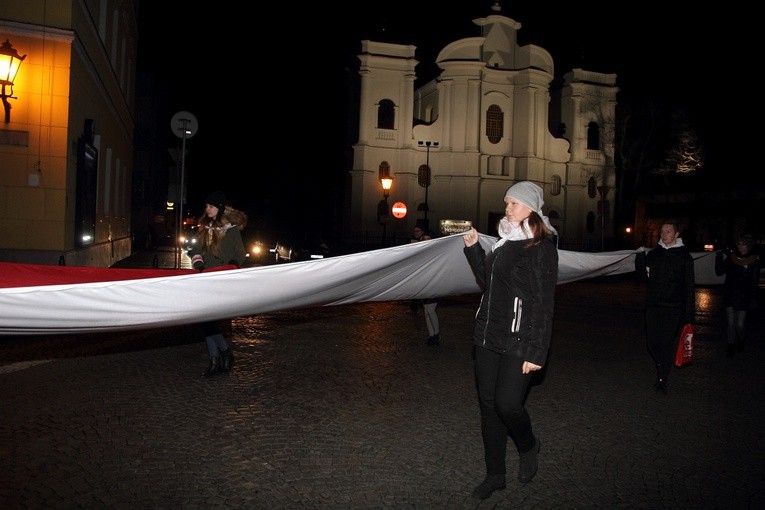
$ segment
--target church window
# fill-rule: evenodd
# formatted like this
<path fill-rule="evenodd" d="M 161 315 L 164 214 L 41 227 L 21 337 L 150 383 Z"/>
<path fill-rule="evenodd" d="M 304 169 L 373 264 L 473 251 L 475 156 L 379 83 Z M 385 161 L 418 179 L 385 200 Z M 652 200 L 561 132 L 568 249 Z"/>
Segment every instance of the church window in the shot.
<path fill-rule="evenodd" d="M 593 199 L 596 195 L 596 181 L 594 177 L 590 177 L 587 184 L 588 188 L 588 196 Z"/>
<path fill-rule="evenodd" d="M 394 102 L 388 99 L 383 99 L 378 105 L 378 112 L 377 127 L 380 129 L 394 129 L 395 123 L 395 107 Z"/>
<path fill-rule="evenodd" d="M 586 220 L 586 228 L 587 232 L 591 234 L 594 233 L 595 229 L 595 216 L 594 212 L 590 211 L 587 215 Z"/>
<path fill-rule="evenodd" d="M 587 150 L 600 150 L 600 130 L 599 125 L 595 122 L 589 122 L 587 130 Z"/>
<path fill-rule="evenodd" d="M 503 112 L 499 106 L 495 105 L 488 106 L 486 117 L 486 135 L 490 142 L 494 144 L 499 143 L 503 136 L 504 122 Z"/>
<path fill-rule="evenodd" d="M 390 166 L 388 162 L 386 161 L 382 161 L 379 166 L 378 169 L 378 179 L 389 178 L 390 176 Z"/>

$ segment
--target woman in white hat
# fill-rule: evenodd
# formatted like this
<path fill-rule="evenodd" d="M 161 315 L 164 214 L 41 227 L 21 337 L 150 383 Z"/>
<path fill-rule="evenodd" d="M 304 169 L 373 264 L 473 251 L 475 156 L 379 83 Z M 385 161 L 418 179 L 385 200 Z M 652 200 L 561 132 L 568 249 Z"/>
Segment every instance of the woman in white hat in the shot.
<path fill-rule="evenodd" d="M 550 345 L 555 291 L 558 272 L 558 253 L 553 238 L 555 231 L 542 212 L 544 190 L 532 182 L 522 181 L 509 188 L 505 196 L 505 216 L 499 221 L 499 238 L 487 255 L 479 242 L 478 232 L 473 228 L 464 235 L 464 251 L 483 293 L 475 319 L 473 338 L 475 349 L 475 369 L 480 408 L 486 475 L 484 481 L 473 490 L 473 497 L 484 500 L 495 491 L 506 488 L 506 470 L 505 461 L 508 436 L 512 437 L 519 455 L 518 480 L 523 483 L 529 482 L 537 472 L 540 441 L 534 434 L 530 417 L 524 405 L 532 374 L 544 366 Z"/>

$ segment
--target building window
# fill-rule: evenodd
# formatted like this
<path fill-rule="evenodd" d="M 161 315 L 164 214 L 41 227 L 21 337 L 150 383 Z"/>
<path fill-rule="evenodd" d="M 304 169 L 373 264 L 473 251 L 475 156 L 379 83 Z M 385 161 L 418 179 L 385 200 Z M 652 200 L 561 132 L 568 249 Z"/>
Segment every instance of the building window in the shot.
<path fill-rule="evenodd" d="M 378 171 L 379 179 L 388 178 L 390 177 L 390 166 L 388 162 L 384 161 L 379 164 Z"/>
<path fill-rule="evenodd" d="M 393 102 L 388 99 L 383 99 L 378 105 L 378 112 L 377 127 L 380 129 L 394 129 L 395 123 L 395 107 Z"/>
<path fill-rule="evenodd" d="M 586 220 L 586 228 L 587 232 L 591 234 L 594 233 L 595 229 L 595 216 L 594 212 L 590 211 L 587 215 Z"/>
<path fill-rule="evenodd" d="M 556 196 L 560 194 L 561 190 L 561 177 L 557 175 L 553 175 L 551 179 L 551 190 L 550 192 L 552 196 Z"/>
<path fill-rule="evenodd" d="M 425 122 L 430 124 L 434 121 L 433 116 L 433 107 L 430 105 L 425 108 Z"/>
<path fill-rule="evenodd" d="M 499 143 L 503 135 L 504 122 L 503 113 L 499 106 L 495 105 L 490 105 L 487 110 L 486 123 L 486 135 L 491 143 L 495 144 Z"/>
<path fill-rule="evenodd" d="M 593 199 L 596 195 L 596 182 L 594 177 L 590 177 L 587 184 L 588 188 L 588 196 Z"/>
<path fill-rule="evenodd" d="M 595 122 L 591 122 L 588 124 L 587 135 L 587 150 L 600 150 L 600 130 L 598 124 Z"/>

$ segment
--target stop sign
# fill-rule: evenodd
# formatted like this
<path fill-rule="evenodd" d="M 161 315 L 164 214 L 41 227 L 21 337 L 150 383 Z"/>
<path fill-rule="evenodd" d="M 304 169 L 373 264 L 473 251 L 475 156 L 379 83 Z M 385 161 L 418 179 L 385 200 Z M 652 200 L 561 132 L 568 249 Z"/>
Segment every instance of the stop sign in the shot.
<path fill-rule="evenodd" d="M 395 202 L 392 207 L 392 213 L 395 218 L 405 218 L 407 211 L 407 206 L 402 202 Z"/>

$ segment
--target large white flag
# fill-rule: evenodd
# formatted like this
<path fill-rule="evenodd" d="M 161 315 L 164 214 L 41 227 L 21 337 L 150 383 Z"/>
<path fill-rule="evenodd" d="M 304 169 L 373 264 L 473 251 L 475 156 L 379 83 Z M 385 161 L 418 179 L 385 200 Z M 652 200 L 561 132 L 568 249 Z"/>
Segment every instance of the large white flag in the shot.
<path fill-rule="evenodd" d="M 274 311 L 375 301 L 389 301 L 450 296 L 480 292 L 463 252 L 464 243 L 460 233 L 445 237 L 387 248 L 311 261 L 201 273 L 191 272 L 148 278 L 79 283 L 0 288 L 0 335 L 100 332 L 170 326 L 242 316 Z M 635 250 L 595 253 L 588 253 L 559 250 L 559 284 L 598 276 L 619 274 L 634 271 Z M 480 234 L 480 243 L 488 252 L 497 238 Z"/>

